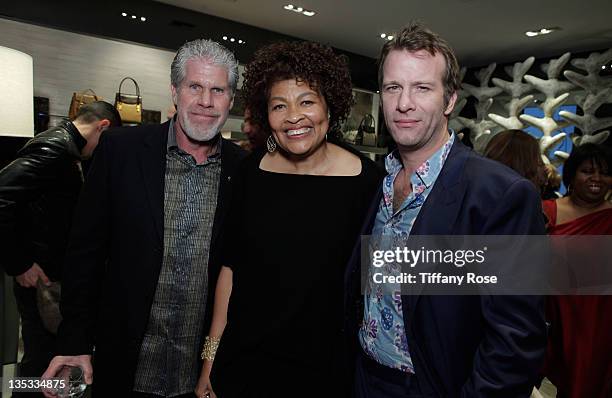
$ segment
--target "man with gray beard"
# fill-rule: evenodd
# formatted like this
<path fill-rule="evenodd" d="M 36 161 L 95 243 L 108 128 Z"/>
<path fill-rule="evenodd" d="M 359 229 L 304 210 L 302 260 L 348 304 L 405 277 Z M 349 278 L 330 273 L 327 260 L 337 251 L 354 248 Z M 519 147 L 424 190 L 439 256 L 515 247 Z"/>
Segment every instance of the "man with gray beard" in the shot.
<path fill-rule="evenodd" d="M 238 78 L 237 62 L 232 53 L 218 43 L 207 40 L 197 40 L 184 44 L 178 51 L 171 65 L 171 93 L 178 112 L 173 119 L 161 125 L 135 127 L 110 130 L 101 140 L 80 199 L 65 262 L 61 307 L 63 318 L 58 335 L 58 350 L 43 378 L 53 377 L 64 365 L 79 366 L 84 370 L 86 383 L 93 383 L 93 397 L 192 397 L 199 372 L 199 354 L 212 312 L 212 296 L 220 266 L 217 253 L 222 225 L 231 193 L 231 176 L 244 152 L 235 145 L 221 138 L 219 133 L 232 106 Z"/>

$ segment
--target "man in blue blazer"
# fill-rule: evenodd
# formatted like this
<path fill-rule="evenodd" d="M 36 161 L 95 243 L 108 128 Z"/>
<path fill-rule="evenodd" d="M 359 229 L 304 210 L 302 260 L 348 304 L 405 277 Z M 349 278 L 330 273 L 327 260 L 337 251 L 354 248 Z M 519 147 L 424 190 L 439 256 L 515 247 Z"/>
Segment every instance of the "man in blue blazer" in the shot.
<path fill-rule="evenodd" d="M 387 175 L 365 223 L 362 235 L 384 235 L 402 238 L 413 235 L 544 235 L 539 196 L 532 184 L 508 168 L 478 155 L 463 145 L 448 129 L 448 118 L 454 106 L 459 86 L 458 63 L 452 50 L 444 40 L 421 25 L 412 23 L 384 45 L 380 59 L 379 80 L 382 106 L 386 124 L 398 148 L 386 158 Z M 373 288 L 360 295 L 360 249 L 359 244 L 347 269 L 346 282 L 347 327 L 355 356 L 355 393 L 357 397 L 529 397 L 545 352 L 546 334 L 542 298 L 533 296 L 440 296 L 385 294 Z"/>

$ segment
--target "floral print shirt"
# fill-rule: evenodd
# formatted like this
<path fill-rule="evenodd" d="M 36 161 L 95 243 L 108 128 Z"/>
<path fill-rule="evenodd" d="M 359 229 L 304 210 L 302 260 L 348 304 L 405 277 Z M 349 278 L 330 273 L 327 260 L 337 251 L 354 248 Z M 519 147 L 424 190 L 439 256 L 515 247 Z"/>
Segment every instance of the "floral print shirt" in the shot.
<path fill-rule="evenodd" d="M 402 310 L 401 286 L 388 284 L 383 285 L 373 283 L 370 275 L 364 301 L 364 318 L 359 334 L 360 344 L 367 355 L 382 365 L 408 373 L 415 373 L 409 350 Z M 396 212 L 393 208 L 394 181 L 403 166 L 397 150 L 388 155 L 384 162 L 388 173 L 383 182 L 383 194 L 375 220 L 372 235 L 380 238 L 371 240 L 379 245 L 384 240 L 401 241 L 409 236 L 412 227 L 446 160 L 454 141 L 454 133 L 451 132 L 449 139 L 438 151 L 416 169 L 410 179 L 412 190 Z M 385 264 L 382 269 L 386 275 L 400 275 L 401 269 L 394 264 Z M 370 272 L 374 269 L 371 265 Z"/>

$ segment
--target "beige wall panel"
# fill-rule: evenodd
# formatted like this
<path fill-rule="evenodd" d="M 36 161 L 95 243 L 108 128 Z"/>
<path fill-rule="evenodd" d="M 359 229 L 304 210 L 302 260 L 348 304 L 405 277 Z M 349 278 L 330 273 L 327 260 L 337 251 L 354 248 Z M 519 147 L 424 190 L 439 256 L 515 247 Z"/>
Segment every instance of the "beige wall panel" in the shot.
<path fill-rule="evenodd" d="M 50 98 L 50 113 L 54 115 L 67 115 L 72 92 L 90 88 L 112 104 L 120 81 L 124 76 L 131 76 L 139 83 L 145 109 L 162 111 L 162 119 L 171 103 L 169 71 L 174 52 L 133 44 L 78 34 L 4 19 L 0 19 L 0 45 L 16 49 L 32 56 L 34 64 L 34 95 Z M 126 82 L 123 90 L 129 93 L 135 92 L 133 86 Z"/>

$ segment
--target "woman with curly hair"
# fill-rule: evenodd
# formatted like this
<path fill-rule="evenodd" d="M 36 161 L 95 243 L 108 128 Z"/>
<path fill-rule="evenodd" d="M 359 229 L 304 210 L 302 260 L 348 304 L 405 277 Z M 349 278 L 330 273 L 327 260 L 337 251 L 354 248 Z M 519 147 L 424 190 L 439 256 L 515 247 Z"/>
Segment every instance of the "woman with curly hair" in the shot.
<path fill-rule="evenodd" d="M 197 396 L 242 397 L 294 397 L 312 395 L 341 397 L 348 395 L 350 383 L 343 353 L 343 283 L 344 271 L 371 199 L 379 186 L 382 175 L 374 163 L 335 141 L 341 123 L 349 113 L 352 102 L 350 75 L 345 57 L 336 55 L 329 47 L 311 42 L 275 43 L 259 50 L 246 68 L 243 90 L 252 120 L 268 132 L 267 149 L 256 152 L 246 159 L 234 181 L 235 197 L 225 229 L 224 265 L 217 283 L 212 324 L 203 351 L 204 365 L 196 391 Z"/>

